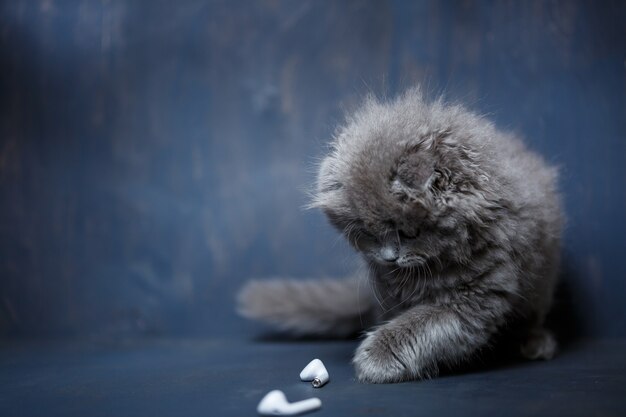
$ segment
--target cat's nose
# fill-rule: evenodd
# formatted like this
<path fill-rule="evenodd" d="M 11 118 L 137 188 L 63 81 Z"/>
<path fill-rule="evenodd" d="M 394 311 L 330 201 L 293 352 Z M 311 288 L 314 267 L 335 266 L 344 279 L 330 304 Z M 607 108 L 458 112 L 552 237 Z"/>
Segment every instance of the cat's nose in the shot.
<path fill-rule="evenodd" d="M 382 247 L 380 254 L 383 260 L 390 262 L 397 260 L 398 256 L 397 252 L 394 248 L 390 247 L 384 247 L 383 249 Z"/>

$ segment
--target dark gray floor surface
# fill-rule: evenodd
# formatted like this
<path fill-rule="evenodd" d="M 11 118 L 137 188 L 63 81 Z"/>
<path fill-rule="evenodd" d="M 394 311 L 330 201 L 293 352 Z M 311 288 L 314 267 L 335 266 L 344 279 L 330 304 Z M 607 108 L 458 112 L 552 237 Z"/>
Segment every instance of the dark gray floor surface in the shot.
<path fill-rule="evenodd" d="M 182 417 L 203 416 L 254 416 L 257 402 L 270 389 L 282 389 L 290 400 L 299 400 L 314 396 L 320 397 L 324 405 L 313 416 L 543 416 L 626 416 L 626 341 L 599 341 L 580 343 L 565 350 L 553 362 L 517 363 L 419 382 L 385 385 L 366 385 L 355 382 L 349 361 L 356 342 L 273 342 L 255 341 L 158 340 L 109 344 L 92 342 L 58 343 L 13 342 L 0 347 L 0 417 L 42 416 L 173 416 Z M 298 380 L 300 369 L 315 356 L 321 358 L 330 370 L 331 382 L 320 390 Z"/>

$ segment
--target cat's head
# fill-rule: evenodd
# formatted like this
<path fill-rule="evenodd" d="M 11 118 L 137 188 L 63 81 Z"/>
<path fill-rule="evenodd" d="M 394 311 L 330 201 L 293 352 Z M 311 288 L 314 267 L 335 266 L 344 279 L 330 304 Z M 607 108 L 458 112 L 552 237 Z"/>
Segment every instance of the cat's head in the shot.
<path fill-rule="evenodd" d="M 488 178 L 481 166 L 480 155 L 467 145 L 463 135 L 476 133 L 476 117 L 459 107 L 447 107 L 441 102 L 426 104 L 418 91 L 413 90 L 393 102 L 383 103 L 370 99 L 337 133 L 330 152 L 323 160 L 320 166 L 316 193 L 313 206 L 321 208 L 334 226 L 344 233 L 350 243 L 368 259 L 378 264 L 396 267 L 411 267 L 421 265 L 431 259 L 454 259 L 461 261 L 471 253 L 470 228 L 483 221 L 485 207 L 489 205 Z"/>

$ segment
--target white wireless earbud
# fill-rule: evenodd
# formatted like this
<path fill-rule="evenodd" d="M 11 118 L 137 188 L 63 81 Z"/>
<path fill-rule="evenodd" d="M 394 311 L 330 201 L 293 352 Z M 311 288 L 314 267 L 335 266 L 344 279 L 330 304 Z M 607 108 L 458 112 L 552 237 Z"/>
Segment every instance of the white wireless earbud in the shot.
<path fill-rule="evenodd" d="M 329 380 L 329 374 L 321 360 L 317 359 L 313 359 L 301 372 L 300 377 L 302 381 L 311 381 L 313 387 L 318 388 L 326 384 Z"/>
<path fill-rule="evenodd" d="M 292 403 L 288 402 L 283 392 L 279 390 L 274 390 L 270 392 L 262 399 L 257 407 L 257 412 L 262 415 L 274 416 L 289 415 L 294 415 L 303 413 L 313 411 L 321 407 L 321 400 L 318 398 L 312 398 Z"/>

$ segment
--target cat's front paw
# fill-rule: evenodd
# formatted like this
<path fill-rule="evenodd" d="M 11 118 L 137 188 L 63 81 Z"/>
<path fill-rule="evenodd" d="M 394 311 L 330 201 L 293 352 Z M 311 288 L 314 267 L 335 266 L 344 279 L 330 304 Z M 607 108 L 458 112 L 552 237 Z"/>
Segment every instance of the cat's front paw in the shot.
<path fill-rule="evenodd" d="M 409 379 L 406 366 L 401 362 L 399 354 L 399 346 L 396 345 L 395 340 L 385 329 L 380 329 L 374 332 L 370 332 L 365 339 L 357 349 L 353 360 L 358 380 L 362 382 L 375 383 L 386 383 L 397 382 Z"/>

